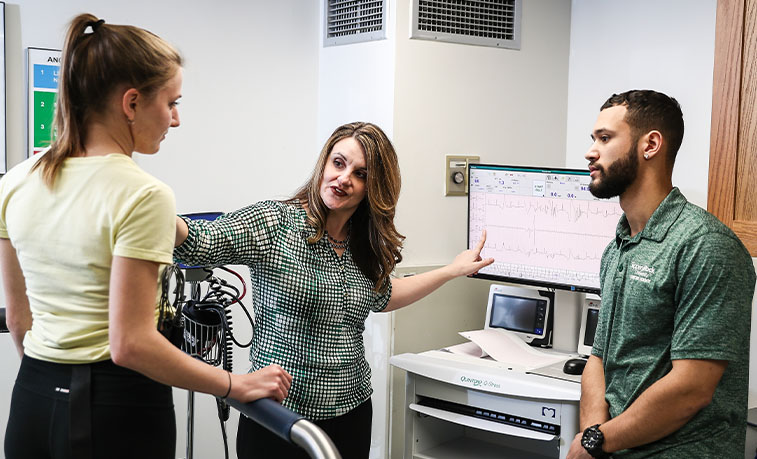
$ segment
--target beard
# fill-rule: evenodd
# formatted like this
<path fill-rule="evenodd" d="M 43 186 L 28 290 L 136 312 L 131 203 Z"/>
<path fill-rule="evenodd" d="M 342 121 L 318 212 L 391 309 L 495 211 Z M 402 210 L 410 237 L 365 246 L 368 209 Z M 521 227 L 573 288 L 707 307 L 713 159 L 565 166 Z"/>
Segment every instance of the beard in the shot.
<path fill-rule="evenodd" d="M 625 192 L 635 180 L 637 175 L 639 162 L 636 152 L 636 142 L 633 142 L 631 148 L 625 155 L 614 162 L 606 170 L 598 165 L 599 178 L 590 182 L 589 191 L 596 197 L 602 199 L 606 199 L 618 196 Z"/>

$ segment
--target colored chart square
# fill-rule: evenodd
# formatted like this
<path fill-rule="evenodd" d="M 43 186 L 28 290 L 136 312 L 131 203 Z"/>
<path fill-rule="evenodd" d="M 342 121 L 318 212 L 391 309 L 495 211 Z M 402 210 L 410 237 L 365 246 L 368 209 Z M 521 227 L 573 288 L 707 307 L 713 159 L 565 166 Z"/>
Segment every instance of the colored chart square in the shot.
<path fill-rule="evenodd" d="M 58 86 L 59 66 L 35 64 L 34 67 L 34 88 L 57 89 Z"/>
<path fill-rule="evenodd" d="M 54 113 L 55 102 L 57 94 L 53 92 L 34 91 L 34 147 L 46 147 L 50 145 L 52 137 L 52 124 Z"/>

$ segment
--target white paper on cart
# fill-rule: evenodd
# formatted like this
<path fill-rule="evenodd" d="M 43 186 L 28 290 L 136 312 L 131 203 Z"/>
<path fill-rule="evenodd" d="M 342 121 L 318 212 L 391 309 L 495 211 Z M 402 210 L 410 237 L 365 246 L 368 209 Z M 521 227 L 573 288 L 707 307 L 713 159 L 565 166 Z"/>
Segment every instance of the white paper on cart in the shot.
<path fill-rule="evenodd" d="M 461 332 L 459 334 L 473 342 L 496 361 L 521 368 L 526 371 L 552 364 L 565 359 L 564 356 L 549 354 L 539 350 L 529 345 L 516 335 L 506 330 L 500 329 L 485 329 L 473 331 Z"/>
<path fill-rule="evenodd" d="M 488 355 L 482 348 L 472 341 L 468 341 L 463 343 L 447 347 L 442 349 L 455 354 L 461 355 L 465 355 L 478 358 L 482 358 L 488 356 Z"/>

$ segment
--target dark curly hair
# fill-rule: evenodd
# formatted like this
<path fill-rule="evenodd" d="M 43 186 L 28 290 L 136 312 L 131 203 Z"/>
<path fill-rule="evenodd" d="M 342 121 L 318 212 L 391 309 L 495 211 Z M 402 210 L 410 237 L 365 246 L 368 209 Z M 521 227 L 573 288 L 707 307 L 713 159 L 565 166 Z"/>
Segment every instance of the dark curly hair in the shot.
<path fill-rule="evenodd" d="M 602 106 L 600 111 L 614 106 L 625 106 L 627 110 L 624 120 L 629 124 L 635 139 L 653 130 L 659 130 L 667 144 L 667 154 L 671 168 L 675 159 L 682 142 L 684 133 L 684 122 L 680 104 L 673 98 L 662 93 L 651 90 L 632 90 L 617 94 L 613 94 Z"/>

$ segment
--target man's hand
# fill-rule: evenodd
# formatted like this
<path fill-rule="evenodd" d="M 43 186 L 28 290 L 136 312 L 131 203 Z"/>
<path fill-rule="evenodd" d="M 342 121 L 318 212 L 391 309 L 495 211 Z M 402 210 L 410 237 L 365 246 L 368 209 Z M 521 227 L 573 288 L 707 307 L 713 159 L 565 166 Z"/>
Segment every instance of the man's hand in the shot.
<path fill-rule="evenodd" d="M 570 446 L 566 459 L 594 459 L 586 450 L 581 443 L 583 432 L 578 432 L 574 438 Z"/>

